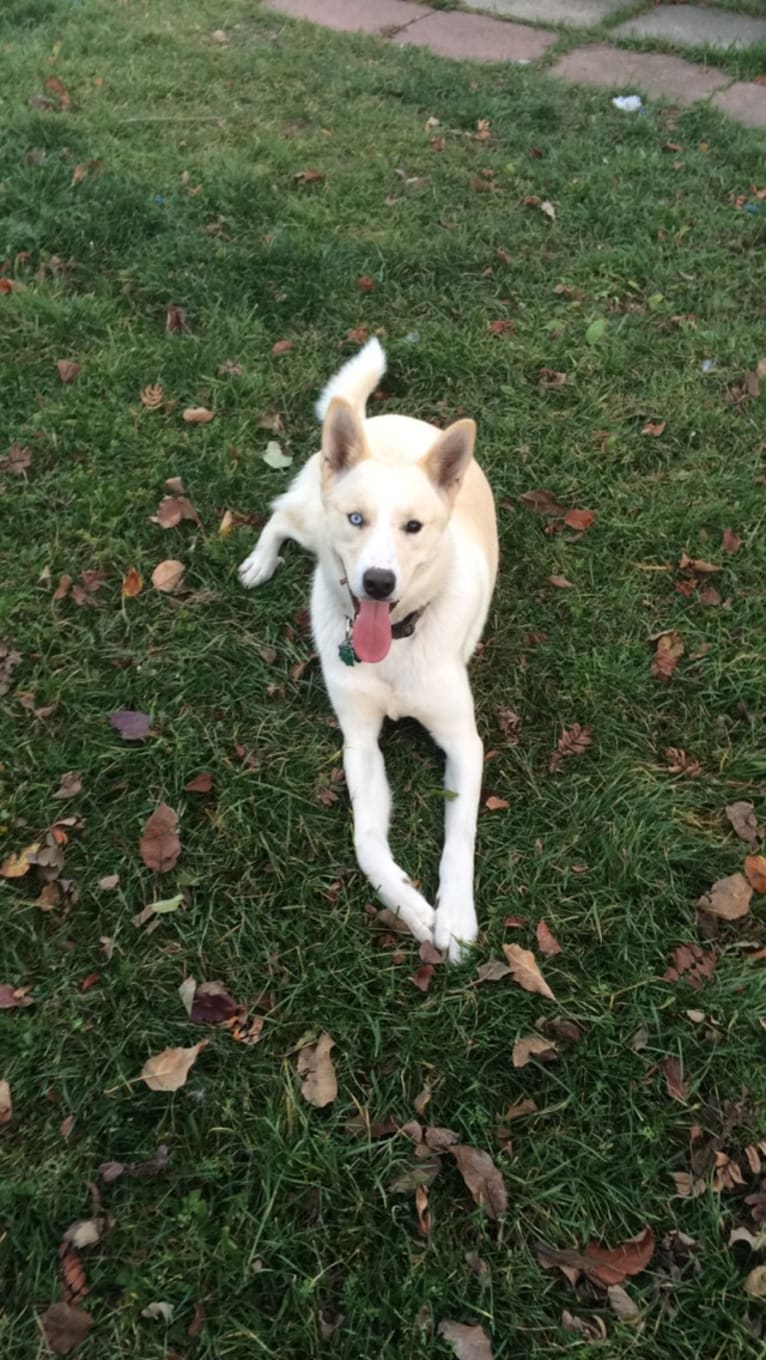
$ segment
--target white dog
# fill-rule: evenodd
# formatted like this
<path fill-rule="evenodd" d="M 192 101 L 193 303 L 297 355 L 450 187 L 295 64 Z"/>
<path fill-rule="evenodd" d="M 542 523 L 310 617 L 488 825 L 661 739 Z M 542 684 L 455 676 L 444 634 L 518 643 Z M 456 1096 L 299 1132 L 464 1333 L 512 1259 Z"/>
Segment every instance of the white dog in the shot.
<path fill-rule="evenodd" d="M 386 906 L 399 915 L 419 940 L 430 939 L 454 961 L 478 933 L 472 886 L 475 834 L 484 751 L 476 727 L 467 666 L 484 626 L 496 577 L 498 550 L 494 503 L 487 480 L 473 458 L 475 423 L 464 418 L 442 432 L 426 422 L 394 414 L 365 418 L 365 402 L 385 372 L 385 355 L 374 338 L 334 376 L 316 406 L 323 423 L 321 447 L 278 500 L 253 552 L 239 567 L 243 584 L 253 588 L 273 576 L 282 542 L 290 537 L 317 556 L 311 607 L 312 627 L 329 696 L 343 732 L 345 774 L 353 807 L 356 859 Z M 392 857 L 388 842 L 391 797 L 378 740 L 384 717 L 418 719 L 446 754 L 445 834 L 435 912 Z"/>

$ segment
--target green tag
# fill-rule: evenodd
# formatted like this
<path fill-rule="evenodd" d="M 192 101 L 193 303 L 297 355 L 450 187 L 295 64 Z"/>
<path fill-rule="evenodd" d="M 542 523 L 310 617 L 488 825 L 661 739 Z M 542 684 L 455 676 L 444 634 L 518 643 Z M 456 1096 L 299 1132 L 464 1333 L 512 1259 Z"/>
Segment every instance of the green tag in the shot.
<path fill-rule="evenodd" d="M 344 641 L 339 645 L 338 652 L 339 657 L 344 665 L 351 666 L 355 664 L 357 659 L 350 641 Z"/>

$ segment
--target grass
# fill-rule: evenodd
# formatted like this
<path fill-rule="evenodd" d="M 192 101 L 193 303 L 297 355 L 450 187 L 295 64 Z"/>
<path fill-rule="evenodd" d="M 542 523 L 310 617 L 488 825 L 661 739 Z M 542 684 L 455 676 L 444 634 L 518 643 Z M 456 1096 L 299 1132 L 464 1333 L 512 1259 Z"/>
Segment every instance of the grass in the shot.
<path fill-rule="evenodd" d="M 100 1187 L 113 1227 L 85 1256 L 95 1328 L 81 1355 L 351 1357 L 449 1354 L 429 1329 L 444 1317 L 485 1324 L 497 1356 L 544 1356 L 576 1340 L 560 1326 L 562 1309 L 607 1317 L 606 1344 L 577 1343 L 582 1356 L 756 1357 L 762 1315 L 742 1290 L 753 1259 L 726 1246 L 730 1226 L 749 1221 L 742 1194 L 672 1199 L 671 1171 L 688 1169 L 694 1125 L 738 1158 L 764 1127 L 756 1112 L 722 1135 L 725 1101 L 764 1100 L 765 965 L 747 963 L 742 942 L 765 943 L 763 898 L 745 921 L 720 927 L 718 969 L 703 991 L 662 981 L 672 949 L 701 937 L 693 903 L 714 879 L 740 869 L 744 850 L 723 815 L 732 798 L 753 800 L 763 820 L 764 546 L 763 399 L 732 405 L 726 390 L 759 360 L 765 218 L 732 205 L 762 174 L 762 143 L 709 109 L 624 119 L 605 96 L 564 89 L 530 69 L 457 67 L 427 55 L 284 23 L 241 0 L 178 6 L 25 0 L 13 5 L 2 54 L 2 255 L 21 288 L 0 297 L 5 435 L 33 450 L 27 478 L 4 475 L 0 631 L 23 655 L 3 704 L 0 811 L 6 854 L 71 809 L 86 819 L 65 855 L 80 901 L 44 913 L 31 880 L 2 881 L 3 982 L 32 984 L 35 1006 L 2 1014 L 2 1076 L 11 1081 L 15 1115 L 0 1144 L 3 1277 L 0 1347 L 5 1360 L 39 1355 L 35 1315 L 58 1296 L 56 1248 L 67 1225 L 91 1211 L 89 1189 L 103 1160 L 143 1161 L 167 1143 L 167 1171 Z M 253 531 L 217 532 L 223 510 L 260 513 L 287 478 L 263 464 L 263 413 L 278 411 L 298 461 L 316 445 L 312 396 L 352 345 L 348 329 L 382 327 L 391 362 L 384 405 L 444 422 L 463 409 L 479 418 L 479 453 L 498 498 L 503 564 L 484 649 L 472 671 L 491 787 L 511 808 L 480 816 L 477 880 L 483 938 L 471 965 L 437 973 L 427 996 L 414 989 L 415 949 L 382 945 L 365 912 L 369 889 L 353 866 L 348 806 L 318 800 L 341 756 L 316 664 L 292 678 L 312 646 L 294 618 L 306 602 L 310 566 L 295 549 L 271 586 L 246 596 L 234 577 Z M 411 1157 L 405 1137 L 370 1143 L 343 1130 L 356 1108 L 406 1121 L 426 1080 L 434 1088 L 428 1115 L 498 1157 L 512 1205 L 501 1229 L 487 1223 L 449 1167 L 431 1189 L 431 1239 L 419 1237 L 412 1201 L 385 1188 Z M 630 1288 L 646 1319 L 631 1329 L 536 1264 L 529 1243 L 617 1242 L 650 1224 L 661 1243 L 677 1228 L 695 1239 L 694 1266 L 673 1277 L 667 1246 Z M 273 991 L 262 1042 L 248 1050 L 217 1030 L 179 1093 L 155 1094 L 134 1081 L 148 1055 L 204 1036 L 187 1020 L 176 989 L 187 975 L 220 979 L 244 1002 Z M 443 802 L 438 761 L 424 737 L 405 723 L 384 739 L 398 811 L 393 842 L 408 870 L 433 892 Z M 470 986 L 475 965 L 512 939 L 530 946 L 543 917 L 563 948 L 545 967 L 556 1006 L 504 984 Z M 326 1028 L 334 1037 L 340 1096 L 324 1113 L 299 1099 L 292 1056 L 301 1038 Z M 140 828 L 160 799 L 179 810 L 183 850 L 177 869 L 156 883 L 137 855 Z M 511 1068 L 513 1042 L 551 1013 L 577 1021 L 586 1037 L 555 1065 Z M 516 497 L 539 486 L 598 515 L 586 536 L 550 535 Z M 722 562 L 719 609 L 676 593 L 673 566 L 682 550 Z M 151 522 L 166 477 L 181 475 L 202 522 L 164 531 Z M 666 627 L 682 632 L 687 652 L 668 686 L 651 679 L 647 636 Z M 155 564 L 178 556 L 200 601 L 175 608 L 148 585 Z M 94 609 L 50 600 L 60 573 L 108 572 Z M 550 777 L 548 755 L 571 722 L 593 725 L 593 747 Z M 186 904 L 148 937 L 130 923 L 143 904 L 182 890 Z M 149 712 L 156 737 L 124 745 L 107 719 L 123 706 Z M 654 1064 L 677 1054 L 692 1082 L 688 1104 L 672 1101 Z M 72 94 L 68 112 L 27 107 L 52 72 Z M 512 1126 L 512 1151 L 495 1141 L 507 1107 L 527 1096 L 539 1112 Z M 693 781 L 666 772 L 665 748 L 682 747 L 703 765 Z M 67 804 L 52 800 L 62 771 L 80 771 L 84 792 Z M 495 714 L 509 705 L 522 716 L 519 745 L 503 741 Z M 159 380 L 173 409 L 144 411 L 138 393 Z M 201 402 L 217 412 L 211 425 L 186 428 L 180 410 Z M 187 308 L 190 335 L 165 333 L 167 303 Z M 175 1305 L 171 1328 L 139 1317 L 154 1299 Z M 120 580 L 136 566 L 148 584 L 122 605 Z M 200 769 L 214 774 L 214 797 L 183 792 Z M 566 388 L 541 391 L 541 366 L 567 372 Z M 82 364 L 76 381 L 63 386 L 55 368 L 62 357 Z M 719 553 L 727 525 L 745 539 L 735 558 Z M 555 203 L 555 222 L 521 201 L 532 193 Z M 321 1311 L 345 1318 L 327 1343 L 320 1338 Z M 207 1313 L 199 1339 L 185 1336 L 197 1300 Z M 513 319 L 512 337 L 490 337 L 489 320 Z M 477 1250 L 490 1268 L 480 1279 L 465 1262 Z M 583 337 L 596 318 L 608 323 L 597 345 Z M 668 421 L 661 438 L 641 434 L 645 421 Z M 470 136 L 481 118 L 493 125 L 489 143 Z M 36 719 L 19 696 L 57 709 Z M 524 930 L 503 929 L 507 913 L 528 917 Z M 572 579 L 572 591 L 546 585 L 552 572 Z M 305 185 L 293 177 L 310 166 L 325 178 Z M 73 186 L 74 166 L 101 162 Z M 209 40 L 224 21 L 228 46 Z"/>

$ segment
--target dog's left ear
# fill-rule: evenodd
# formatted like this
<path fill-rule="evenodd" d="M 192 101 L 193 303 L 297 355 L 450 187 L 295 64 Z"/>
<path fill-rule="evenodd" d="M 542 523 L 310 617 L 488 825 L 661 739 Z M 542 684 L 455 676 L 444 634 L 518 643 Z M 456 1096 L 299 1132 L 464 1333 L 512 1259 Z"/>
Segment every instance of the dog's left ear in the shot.
<path fill-rule="evenodd" d="M 425 470 L 437 487 L 451 497 L 455 495 L 473 455 L 477 427 L 472 419 L 461 419 L 450 426 L 440 435 L 422 461 Z"/>
<path fill-rule="evenodd" d="M 357 462 L 369 456 L 363 429 L 360 420 L 350 404 L 343 399 L 336 397 L 331 401 L 323 424 L 322 435 L 322 482 L 347 471 Z"/>

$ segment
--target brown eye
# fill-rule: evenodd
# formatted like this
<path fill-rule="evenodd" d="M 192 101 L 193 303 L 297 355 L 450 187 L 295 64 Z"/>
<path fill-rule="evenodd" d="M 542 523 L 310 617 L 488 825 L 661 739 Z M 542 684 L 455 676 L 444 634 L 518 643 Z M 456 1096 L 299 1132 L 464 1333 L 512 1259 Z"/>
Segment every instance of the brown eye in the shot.
<path fill-rule="evenodd" d="M 409 534 L 417 534 L 423 527 L 421 522 L 413 519 L 407 522 L 404 527 L 405 532 Z"/>

